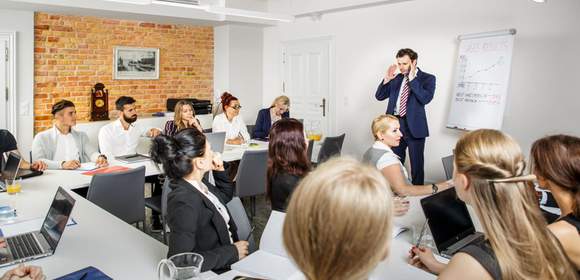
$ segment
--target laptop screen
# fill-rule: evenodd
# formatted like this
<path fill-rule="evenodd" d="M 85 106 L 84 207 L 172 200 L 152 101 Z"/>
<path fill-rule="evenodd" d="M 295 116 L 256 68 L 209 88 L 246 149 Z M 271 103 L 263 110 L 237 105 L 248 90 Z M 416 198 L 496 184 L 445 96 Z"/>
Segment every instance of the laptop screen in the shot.
<path fill-rule="evenodd" d="M 20 163 L 21 158 L 16 154 L 11 152 L 8 155 L 8 159 L 6 160 L 5 165 L 2 171 L 2 177 L 4 180 L 9 179 L 13 179 L 16 177 Z"/>
<path fill-rule="evenodd" d="M 73 208 L 75 201 L 63 188 L 59 187 L 56 193 L 40 231 L 51 247 L 54 252 L 65 228 Z"/>
<path fill-rule="evenodd" d="M 217 132 L 213 133 L 204 133 L 206 137 L 206 140 L 210 143 L 212 151 L 216 152 L 223 153 L 224 149 L 225 140 L 226 134 L 226 132 Z"/>
<path fill-rule="evenodd" d="M 465 203 L 458 198 L 454 187 L 428 197 L 421 199 L 421 204 L 425 215 L 428 220 L 428 223 L 436 245 L 439 252 L 445 251 L 448 247 L 475 232 L 475 228 L 468 211 Z"/>

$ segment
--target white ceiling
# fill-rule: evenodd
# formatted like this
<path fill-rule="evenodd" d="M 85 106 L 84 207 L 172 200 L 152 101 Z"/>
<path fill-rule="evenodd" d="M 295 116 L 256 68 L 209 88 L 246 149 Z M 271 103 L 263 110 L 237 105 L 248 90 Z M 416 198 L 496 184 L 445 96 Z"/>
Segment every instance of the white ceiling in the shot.
<path fill-rule="evenodd" d="M 0 9 L 4 9 L 25 10 L 60 14 L 86 16 L 94 16 L 117 19 L 125 19 L 170 24 L 179 24 L 196 25 L 215 26 L 233 23 L 247 24 L 259 26 L 268 26 L 275 25 L 277 21 L 273 20 L 250 18 L 235 16 L 226 16 L 208 12 L 203 10 L 191 8 L 162 5 L 157 4 L 143 5 L 100 0 L 0 0 Z"/>

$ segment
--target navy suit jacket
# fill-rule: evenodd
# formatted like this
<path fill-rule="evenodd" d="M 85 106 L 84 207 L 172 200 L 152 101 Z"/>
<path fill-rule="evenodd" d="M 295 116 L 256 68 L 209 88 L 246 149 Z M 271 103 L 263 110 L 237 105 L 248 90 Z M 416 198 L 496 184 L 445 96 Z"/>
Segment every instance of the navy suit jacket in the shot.
<path fill-rule="evenodd" d="M 255 126 L 253 131 L 252 138 L 264 139 L 268 138 L 271 125 L 270 108 L 264 108 L 259 111 L 258 116 L 256 120 Z M 286 112 L 282 114 L 282 118 L 289 118 L 289 112 Z"/>
<path fill-rule="evenodd" d="M 410 89 L 410 93 L 408 99 L 406 116 L 411 136 L 415 138 L 424 138 L 429 136 L 428 124 L 426 119 L 425 106 L 433 99 L 435 90 L 436 80 L 435 76 L 418 69 L 416 77 L 409 83 Z M 394 79 L 383 85 L 383 80 L 378 87 L 375 96 L 377 100 L 381 101 L 389 98 L 386 114 L 394 114 L 394 111 L 404 77 L 402 74 L 398 74 Z"/>

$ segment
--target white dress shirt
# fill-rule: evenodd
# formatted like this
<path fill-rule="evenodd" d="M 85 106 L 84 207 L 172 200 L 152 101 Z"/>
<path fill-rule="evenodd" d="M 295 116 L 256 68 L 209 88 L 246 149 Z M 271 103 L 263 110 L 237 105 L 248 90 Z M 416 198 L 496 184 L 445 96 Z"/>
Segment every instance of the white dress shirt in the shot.
<path fill-rule="evenodd" d="M 63 161 L 80 160 L 80 156 L 78 148 L 75 140 L 72 133 L 62 134 L 56 127 L 52 128 L 55 130 L 57 139 L 56 141 L 57 145 L 56 150 L 52 159 L 52 160 L 61 162 Z"/>
<path fill-rule="evenodd" d="M 98 137 L 99 147 L 101 154 L 105 154 L 108 158 L 112 159 L 116 156 L 135 154 L 141 136 L 146 136 L 147 130 L 141 127 L 135 122 L 131 124 L 127 130 L 124 129 L 120 119 L 119 119 L 102 127 L 99 132 Z"/>
<path fill-rule="evenodd" d="M 225 113 L 221 113 L 223 114 L 216 115 L 213 121 L 212 128 L 212 132 L 226 132 L 226 140 L 234 139 L 241 135 L 245 141 L 250 141 L 250 136 L 247 130 L 246 124 L 243 120 L 239 115 L 233 118 L 231 122 L 226 117 Z"/>
<path fill-rule="evenodd" d="M 396 105 L 394 109 L 394 115 L 399 115 L 399 110 L 400 106 L 401 96 L 403 91 L 404 85 L 406 79 L 404 75 L 403 78 L 403 80 L 400 87 L 399 92 L 399 96 L 398 94 Z M 415 69 L 414 77 L 416 78 L 418 70 L 418 68 Z M 411 93 L 409 88 L 409 94 Z M 410 81 L 409 82 L 410 84 Z"/>
<path fill-rule="evenodd" d="M 211 192 L 208 189 L 203 183 L 193 180 L 188 180 L 184 178 L 184 179 L 205 196 L 214 206 L 218 211 L 222 217 L 227 227 L 231 243 L 235 243 L 233 241 L 232 234 L 230 230 L 230 224 L 229 226 L 230 217 L 228 212 L 226 206 L 222 204 L 220 200 Z"/>

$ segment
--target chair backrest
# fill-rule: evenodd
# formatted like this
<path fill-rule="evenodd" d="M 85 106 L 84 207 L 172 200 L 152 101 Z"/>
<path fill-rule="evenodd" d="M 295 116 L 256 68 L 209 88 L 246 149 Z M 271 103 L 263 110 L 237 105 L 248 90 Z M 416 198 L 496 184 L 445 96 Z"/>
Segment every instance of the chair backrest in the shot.
<path fill-rule="evenodd" d="M 454 155 L 450 155 L 442 158 L 442 162 L 444 170 L 447 180 L 448 180 L 452 179 L 453 173 L 453 167 Z"/>
<path fill-rule="evenodd" d="M 171 188 L 169 187 L 170 183 L 170 179 L 167 177 L 165 177 L 164 182 L 162 186 L 161 203 L 161 216 L 163 221 L 165 221 L 166 213 L 167 215 L 167 206 L 168 196 L 171 191 Z"/>
<path fill-rule="evenodd" d="M 266 193 L 267 162 L 267 150 L 246 150 L 244 153 L 240 162 L 237 174 L 236 187 L 236 195 L 240 197 L 254 196 Z"/>
<path fill-rule="evenodd" d="M 227 207 L 230 213 L 231 217 L 235 223 L 237 227 L 237 235 L 240 240 L 245 240 L 246 238 L 249 243 L 249 249 L 250 253 L 257 249 L 253 236 L 251 224 L 248 217 L 245 209 L 239 197 L 233 197 L 231 201 L 227 203 Z"/>
<path fill-rule="evenodd" d="M 310 140 L 308 141 L 307 156 L 309 161 L 312 161 L 312 157 L 314 142 L 314 140 Z"/>
<path fill-rule="evenodd" d="M 145 220 L 144 199 L 145 167 L 143 166 L 137 168 L 122 172 L 106 174 L 94 174 L 88 190 L 87 199 L 110 213 L 130 224 Z"/>
<path fill-rule="evenodd" d="M 318 155 L 318 159 L 317 163 L 321 163 L 325 161 L 334 156 L 340 156 L 343 143 L 345 138 L 345 134 L 334 137 L 325 137 L 321 147 Z"/>
<path fill-rule="evenodd" d="M 247 126 L 247 130 L 250 136 L 251 137 L 252 137 L 255 126 L 256 125 L 245 125 Z"/>

